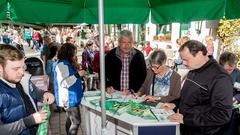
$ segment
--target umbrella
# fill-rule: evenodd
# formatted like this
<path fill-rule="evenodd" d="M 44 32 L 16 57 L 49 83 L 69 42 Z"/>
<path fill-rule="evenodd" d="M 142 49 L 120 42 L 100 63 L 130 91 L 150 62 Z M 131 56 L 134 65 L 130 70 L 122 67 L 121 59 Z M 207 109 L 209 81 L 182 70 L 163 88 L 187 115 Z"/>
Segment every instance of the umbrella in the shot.
<path fill-rule="evenodd" d="M 77 23 L 98 24 L 98 0 L 0 0 L 0 20 L 5 20 L 6 18 L 7 7 L 9 7 L 9 9 L 14 11 L 9 15 L 15 14 L 16 17 L 10 19 L 13 21 L 21 22 L 42 23 L 51 23 L 49 24 L 58 23 Z M 150 9 L 148 6 L 148 0 L 131 0 L 129 3 L 129 0 L 113 1 L 115 0 L 105 0 L 104 7 L 105 5 L 105 15 L 104 13 L 105 18 L 104 22 L 107 23 L 118 24 L 131 23 L 142 24 L 148 22 L 148 18 Z M 6 6 L 9 4 L 10 6 Z"/>
<path fill-rule="evenodd" d="M 225 11 L 226 19 L 232 19 L 239 18 L 240 16 L 239 8 L 240 4 L 240 1 L 238 0 L 227 0 L 226 3 L 225 7 Z"/>
<path fill-rule="evenodd" d="M 170 22 L 187 22 L 201 20 L 218 20 L 224 17 L 227 19 L 239 18 L 240 17 L 240 13 L 238 9 L 240 5 L 240 1 L 238 0 L 149 0 L 151 5 L 151 14 L 152 16 L 151 21 L 154 23 L 166 24 Z"/>
<path fill-rule="evenodd" d="M 240 16 L 240 12 L 238 12 L 238 8 L 240 4 L 239 0 L 115 0 L 104 0 L 104 17 L 105 15 L 104 23 L 107 24 L 143 24 L 148 22 L 149 14 L 151 11 L 151 22 L 158 24 L 166 24 L 172 22 L 188 22 L 194 20 L 219 20 L 224 16 L 228 19 L 237 18 Z M 98 24 L 98 0 L 0 0 L 0 20 L 6 20 L 6 12 L 10 10 L 10 20 L 18 22 L 37 23 L 79 23 Z"/>
<path fill-rule="evenodd" d="M 7 5 L 6 2 L 7 1 L 2 1 L 0 0 L 0 20 L 5 20 L 6 18 L 6 12 L 7 6 L 5 5 Z"/>
<path fill-rule="evenodd" d="M 68 0 L 0 0 L 0 7 L 8 7 L 4 10 L 6 11 L 11 10 L 10 15 L 10 20 L 13 21 L 19 22 L 34 23 L 65 23 L 70 23 L 83 22 L 84 18 L 84 11 L 83 4 L 84 0 L 76 0 L 72 1 Z M 16 14 L 14 18 L 13 19 L 12 14 Z"/>

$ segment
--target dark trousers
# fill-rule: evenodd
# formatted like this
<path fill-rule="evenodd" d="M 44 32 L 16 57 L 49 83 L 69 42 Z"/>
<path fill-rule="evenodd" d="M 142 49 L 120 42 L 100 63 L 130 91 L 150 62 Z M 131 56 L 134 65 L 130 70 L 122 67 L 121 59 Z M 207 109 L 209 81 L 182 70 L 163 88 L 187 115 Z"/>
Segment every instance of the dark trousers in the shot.
<path fill-rule="evenodd" d="M 29 47 L 31 46 L 31 39 L 26 39 L 27 42 Z"/>
<path fill-rule="evenodd" d="M 240 117 L 239 110 L 237 109 L 233 109 L 231 118 L 230 122 L 229 122 L 223 126 L 223 128 L 221 130 L 221 135 L 239 135 L 239 133 L 240 133 L 238 128 L 240 124 L 239 119 L 240 121 Z"/>
<path fill-rule="evenodd" d="M 81 118 L 80 113 L 79 106 L 75 107 L 73 107 L 66 109 L 66 112 L 67 118 L 65 126 L 67 134 L 68 135 L 77 135 L 78 129 L 81 122 Z"/>

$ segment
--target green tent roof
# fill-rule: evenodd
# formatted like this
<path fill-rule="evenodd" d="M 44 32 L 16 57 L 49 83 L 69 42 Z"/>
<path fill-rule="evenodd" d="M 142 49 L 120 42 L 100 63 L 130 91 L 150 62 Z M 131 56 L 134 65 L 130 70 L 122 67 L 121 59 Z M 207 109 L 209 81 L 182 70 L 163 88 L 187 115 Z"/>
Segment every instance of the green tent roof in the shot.
<path fill-rule="evenodd" d="M 240 15 L 238 8 L 240 4 L 239 0 L 104 0 L 104 24 L 124 24 L 128 23 L 141 24 L 148 22 L 149 14 L 151 10 L 151 21 L 154 23 L 165 24 L 171 22 L 188 22 L 194 20 L 216 20 L 220 19 L 224 16 L 231 19 L 234 18 L 238 18 Z M 6 12 L 9 11 L 10 13 L 10 21 L 33 23 L 79 23 L 98 24 L 98 0 L 0 0 L 0 20 L 6 20 Z"/>

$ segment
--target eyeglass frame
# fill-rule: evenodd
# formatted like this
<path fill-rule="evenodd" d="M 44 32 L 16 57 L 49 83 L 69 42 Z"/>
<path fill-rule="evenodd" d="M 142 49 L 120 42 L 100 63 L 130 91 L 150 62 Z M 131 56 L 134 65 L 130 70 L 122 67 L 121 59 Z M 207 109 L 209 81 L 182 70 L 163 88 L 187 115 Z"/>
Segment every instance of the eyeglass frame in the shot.
<path fill-rule="evenodd" d="M 153 66 L 151 63 L 150 66 L 153 70 L 154 69 L 158 70 L 162 65 L 157 66 Z"/>

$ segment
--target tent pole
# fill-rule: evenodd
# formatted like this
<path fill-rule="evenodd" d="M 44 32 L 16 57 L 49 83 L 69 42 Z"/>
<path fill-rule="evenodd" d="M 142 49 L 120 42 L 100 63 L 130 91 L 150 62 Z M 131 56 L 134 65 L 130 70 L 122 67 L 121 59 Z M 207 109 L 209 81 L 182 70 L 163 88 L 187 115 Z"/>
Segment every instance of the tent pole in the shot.
<path fill-rule="evenodd" d="M 104 135 L 106 134 L 106 111 L 105 100 L 106 96 L 105 91 L 105 62 L 104 45 L 104 9 L 103 11 L 104 7 L 103 2 L 105 0 L 98 0 L 98 7 L 99 13 L 98 11 L 99 20 L 99 24 L 100 48 L 100 78 L 101 100 L 101 125 L 102 129 L 101 130 L 101 134 Z"/>

